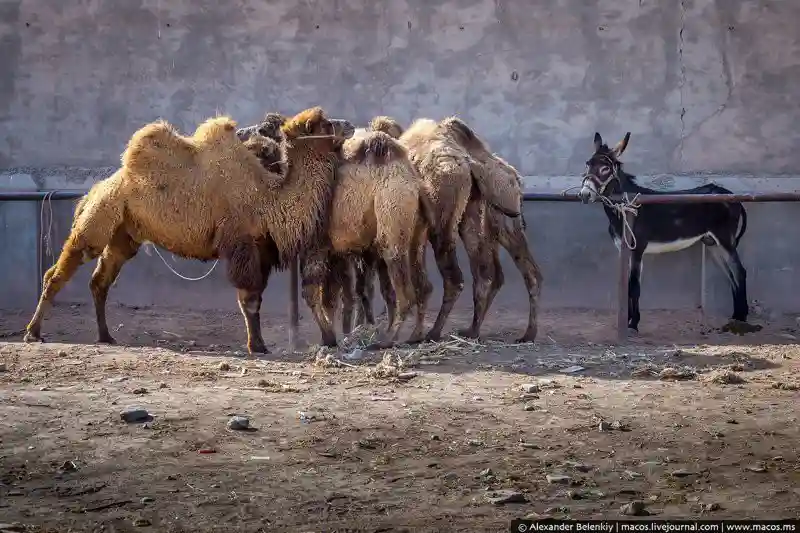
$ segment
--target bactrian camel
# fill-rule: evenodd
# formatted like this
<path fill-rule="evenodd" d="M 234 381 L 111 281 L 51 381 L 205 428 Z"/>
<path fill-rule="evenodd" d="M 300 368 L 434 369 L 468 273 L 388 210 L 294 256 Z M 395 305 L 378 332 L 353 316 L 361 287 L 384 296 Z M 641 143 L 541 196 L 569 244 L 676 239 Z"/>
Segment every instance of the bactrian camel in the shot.
<path fill-rule="evenodd" d="M 181 257 L 203 260 L 226 259 L 228 279 L 237 290 L 238 302 L 247 327 L 249 353 L 268 353 L 260 329 L 261 297 L 272 269 L 283 268 L 317 239 L 334 188 L 336 131 L 320 107 L 300 112 L 283 125 L 279 144 L 267 140 L 259 152 L 268 160 L 265 168 L 258 156 L 237 138 L 235 121 L 225 116 L 208 119 L 188 138 L 164 121 L 151 122 L 134 133 L 122 155 L 122 167 L 110 177 L 94 185 L 77 205 L 71 230 L 57 261 L 44 275 L 42 296 L 25 334 L 25 341 L 41 340 L 41 322 L 55 296 L 82 263 L 99 257 L 90 285 L 97 315 L 98 343 L 115 343 L 106 324 L 105 308 L 108 291 L 124 264 L 135 256 L 142 243 L 149 241 Z M 305 164 L 286 171 L 285 164 L 287 146 L 303 154 Z M 302 136 L 314 136 L 314 140 L 302 142 Z"/>
<path fill-rule="evenodd" d="M 471 327 L 458 333 L 468 337 L 478 337 L 488 309 L 505 281 L 499 258 L 499 246 L 503 246 L 509 253 L 523 277 L 529 297 L 529 318 L 527 327 L 519 342 L 532 342 L 537 336 L 538 301 L 542 280 L 541 271 L 530 252 L 525 232 L 526 226 L 522 211 L 522 186 L 519 172 L 497 155 L 490 152 L 486 145 L 465 122 L 453 116 L 438 122 L 428 119 L 417 119 L 405 133 L 399 123 L 388 117 L 376 117 L 368 128 L 398 136 L 400 142 L 407 147 L 412 161 L 422 177 L 430 186 L 438 219 L 439 236 L 431 239 L 438 266 L 444 280 L 443 306 L 427 338 L 434 340 L 440 337 L 444 323 L 463 287 L 463 275 L 458 266 L 455 254 L 455 227 L 461 237 L 469 257 L 473 283 L 473 318 Z M 356 299 L 362 304 L 356 308 L 360 313 L 359 320 L 372 321 L 371 304 L 375 262 L 366 258 L 356 264 Z"/>
<path fill-rule="evenodd" d="M 301 257 L 303 296 L 312 311 L 320 328 L 323 346 L 336 346 L 333 319 L 340 295 L 345 297 L 351 293 L 342 290 L 347 271 L 347 261 L 350 256 L 368 251 L 376 253 L 381 258 L 383 287 L 393 295 L 387 328 L 372 348 L 388 347 L 394 343 L 411 307 L 417 307 L 417 319 L 410 341 L 416 342 L 422 339 L 426 304 L 432 289 L 423 266 L 418 266 L 418 260 L 412 251 L 423 250 L 427 237 L 428 221 L 434 216 L 424 190 L 425 185 L 409 162 L 405 149 L 394 139 L 382 132 L 356 133 L 343 143 L 340 152 L 340 161 L 327 229 L 327 256 Z M 323 293 L 322 313 L 313 312 L 319 294 L 316 281 L 309 281 L 309 263 L 316 264 L 315 269 L 328 268 Z M 262 124 L 239 130 L 240 139 L 250 140 L 270 132 L 269 119 Z M 294 159 L 291 147 L 288 152 L 290 173 Z M 345 304 L 345 310 L 354 306 Z"/>

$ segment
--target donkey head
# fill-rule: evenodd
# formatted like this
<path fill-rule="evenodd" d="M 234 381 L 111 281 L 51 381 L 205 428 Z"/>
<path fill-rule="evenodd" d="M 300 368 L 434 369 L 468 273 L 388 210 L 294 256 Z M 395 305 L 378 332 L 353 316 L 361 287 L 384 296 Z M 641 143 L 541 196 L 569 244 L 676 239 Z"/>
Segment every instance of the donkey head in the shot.
<path fill-rule="evenodd" d="M 594 202 L 601 196 L 607 196 L 620 190 L 620 176 L 622 164 L 618 159 L 626 149 L 631 135 L 630 131 L 612 150 L 604 143 L 600 134 L 596 132 L 594 138 L 594 154 L 586 163 L 587 167 L 582 177 L 582 183 L 579 196 L 583 203 Z"/>

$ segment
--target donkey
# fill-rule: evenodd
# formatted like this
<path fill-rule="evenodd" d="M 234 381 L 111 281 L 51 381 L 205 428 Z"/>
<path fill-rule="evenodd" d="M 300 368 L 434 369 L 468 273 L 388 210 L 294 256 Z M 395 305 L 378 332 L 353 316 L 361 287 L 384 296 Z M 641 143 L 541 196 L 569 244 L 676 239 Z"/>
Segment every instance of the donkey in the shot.
<path fill-rule="evenodd" d="M 733 312 L 731 320 L 722 330 L 740 333 L 758 331 L 762 327 L 747 324 L 748 306 L 745 269 L 737 252 L 738 245 L 747 228 L 747 213 L 740 202 L 729 203 L 647 204 L 639 206 L 631 228 L 633 236 L 630 265 L 628 309 L 628 329 L 637 335 L 640 319 L 639 302 L 643 255 L 669 253 L 685 249 L 700 241 L 708 246 L 713 258 L 729 280 L 733 299 Z M 607 200 L 608 196 L 625 193 L 629 195 L 688 194 L 732 194 L 728 189 L 712 183 L 686 190 L 665 192 L 649 189 L 635 183 L 635 176 L 625 172 L 619 159 L 627 147 L 631 135 L 630 131 L 612 150 L 607 146 L 598 132 L 594 137 L 594 154 L 586 163 L 579 196 L 584 204 L 601 199 L 609 222 L 608 230 L 617 248 L 628 245 L 623 238 L 623 216 Z"/>

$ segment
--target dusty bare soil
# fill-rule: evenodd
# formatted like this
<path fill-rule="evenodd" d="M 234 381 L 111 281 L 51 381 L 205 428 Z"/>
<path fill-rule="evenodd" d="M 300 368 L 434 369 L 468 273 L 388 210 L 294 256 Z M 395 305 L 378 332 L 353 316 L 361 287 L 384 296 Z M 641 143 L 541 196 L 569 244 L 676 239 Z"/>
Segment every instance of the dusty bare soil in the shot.
<path fill-rule="evenodd" d="M 0 343 L 0 523 L 16 523 L 17 531 L 97 532 L 326 531 L 506 531 L 513 517 L 619 518 L 623 505 L 639 500 L 653 517 L 795 518 L 800 507 L 798 329 L 793 320 L 766 324 L 763 331 L 743 337 L 714 333 L 686 313 L 644 312 L 642 337 L 622 346 L 613 346 L 612 314 L 583 311 L 544 311 L 536 345 L 509 345 L 523 329 L 523 319 L 511 312 L 496 310 L 484 326 L 490 338 L 475 343 L 452 339 L 445 345 L 393 352 L 390 361 L 379 354 L 349 357 L 346 351 L 325 357 L 282 352 L 286 337 L 282 316 L 264 316 L 265 337 L 276 350 L 266 358 L 248 359 L 243 353 L 243 325 L 239 315 L 114 307 L 108 312 L 119 346 L 95 346 L 92 307 L 58 305 L 44 323 L 45 344 L 26 345 L 19 342 L 28 313 L 0 314 L 0 329 L 11 334 Z M 143 406 L 152 418 L 125 424 L 119 413 L 130 406 Z M 251 429 L 234 431 L 225 426 L 232 415 L 249 416 Z M 319 338 L 309 316 L 302 322 L 305 339 Z M 512 491 L 512 503 L 491 503 L 500 490 Z M 463 314 L 450 321 L 453 328 L 468 323 Z"/>

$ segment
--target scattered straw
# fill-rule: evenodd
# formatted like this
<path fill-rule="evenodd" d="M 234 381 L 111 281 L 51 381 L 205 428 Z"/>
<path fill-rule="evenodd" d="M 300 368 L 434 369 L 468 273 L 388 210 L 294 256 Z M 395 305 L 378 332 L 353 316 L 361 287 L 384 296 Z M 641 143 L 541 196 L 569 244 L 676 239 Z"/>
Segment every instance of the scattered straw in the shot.
<path fill-rule="evenodd" d="M 729 384 L 738 384 L 746 382 L 746 380 L 738 374 L 729 370 L 723 370 L 719 371 L 714 371 L 704 375 L 700 378 L 702 382 L 722 385 Z"/>

